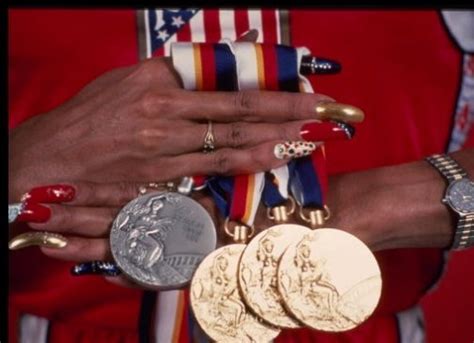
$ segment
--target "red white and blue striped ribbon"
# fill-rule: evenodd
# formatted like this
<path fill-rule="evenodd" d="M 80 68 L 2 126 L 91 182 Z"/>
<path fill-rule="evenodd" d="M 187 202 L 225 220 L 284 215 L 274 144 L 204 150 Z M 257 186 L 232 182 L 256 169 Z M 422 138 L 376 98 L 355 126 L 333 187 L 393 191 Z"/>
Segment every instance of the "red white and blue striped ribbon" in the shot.
<path fill-rule="evenodd" d="M 175 43 L 170 47 L 174 66 L 182 78 L 185 88 L 191 90 L 217 90 L 254 89 L 297 92 L 302 91 L 312 91 L 309 81 L 299 74 L 299 63 L 302 54 L 310 53 L 305 49 L 300 49 L 279 45 L 242 42 L 236 43 L 226 40 L 219 44 Z M 264 189 L 266 185 L 265 201 L 267 206 L 275 206 L 281 204 L 288 196 L 288 181 L 291 172 L 287 165 L 268 172 L 266 179 L 264 172 L 248 175 L 239 175 L 232 177 L 210 177 L 207 182 L 216 204 L 223 216 L 252 226 Z M 320 164 L 325 164 L 323 147 L 319 147 L 312 156 L 289 162 L 297 181 L 292 188 L 302 206 L 320 207 L 324 204 L 322 194 L 325 175 Z M 227 83 L 219 82 L 220 77 L 225 74 Z M 232 71 L 236 71 L 236 77 L 231 76 Z"/>

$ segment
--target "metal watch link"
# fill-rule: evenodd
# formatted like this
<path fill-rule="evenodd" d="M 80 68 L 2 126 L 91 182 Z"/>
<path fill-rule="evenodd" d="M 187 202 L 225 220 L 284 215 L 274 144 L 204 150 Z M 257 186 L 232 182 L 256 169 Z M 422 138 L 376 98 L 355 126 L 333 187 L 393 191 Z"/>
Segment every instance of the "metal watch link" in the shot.
<path fill-rule="evenodd" d="M 425 159 L 438 170 L 448 181 L 448 186 L 442 202 L 450 207 L 456 213 L 459 218 L 451 247 L 451 249 L 462 249 L 474 245 L 474 182 L 470 180 L 466 171 L 462 169 L 456 161 L 447 155 L 435 154 Z"/>

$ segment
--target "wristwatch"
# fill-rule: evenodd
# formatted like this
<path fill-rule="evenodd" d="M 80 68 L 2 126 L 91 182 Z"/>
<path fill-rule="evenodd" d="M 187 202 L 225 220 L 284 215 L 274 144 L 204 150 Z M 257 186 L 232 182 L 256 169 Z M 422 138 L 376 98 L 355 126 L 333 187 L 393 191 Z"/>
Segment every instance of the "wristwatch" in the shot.
<path fill-rule="evenodd" d="M 459 217 L 451 249 L 462 249 L 474 245 L 474 182 L 470 180 L 465 170 L 462 169 L 456 161 L 447 155 L 435 154 L 425 159 L 432 165 L 446 178 L 449 184 L 442 202 L 450 207 Z"/>

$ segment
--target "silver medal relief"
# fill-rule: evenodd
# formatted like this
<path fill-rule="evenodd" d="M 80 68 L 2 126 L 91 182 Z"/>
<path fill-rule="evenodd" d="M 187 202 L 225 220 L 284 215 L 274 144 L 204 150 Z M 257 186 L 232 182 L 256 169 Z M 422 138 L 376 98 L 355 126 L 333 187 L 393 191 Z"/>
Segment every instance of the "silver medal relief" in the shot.
<path fill-rule="evenodd" d="M 127 276 L 137 283 L 153 289 L 176 289 L 184 286 L 190 281 L 195 270 L 203 258 L 216 248 L 216 233 L 213 221 L 205 209 L 194 200 L 178 193 L 162 192 L 145 194 L 133 200 L 122 209 L 114 221 L 110 236 L 111 250 L 117 264 Z"/>

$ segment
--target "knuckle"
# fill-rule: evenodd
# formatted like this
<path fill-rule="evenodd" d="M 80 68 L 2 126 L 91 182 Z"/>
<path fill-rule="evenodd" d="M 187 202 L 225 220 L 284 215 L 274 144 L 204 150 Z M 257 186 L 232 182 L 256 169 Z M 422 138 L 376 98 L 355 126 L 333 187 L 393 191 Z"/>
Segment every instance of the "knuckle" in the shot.
<path fill-rule="evenodd" d="M 166 115 L 173 111 L 173 104 L 175 101 L 176 96 L 175 92 L 169 91 L 163 91 L 157 92 L 150 90 L 148 90 L 143 93 L 140 100 L 141 106 L 141 110 L 145 116 L 153 118 L 157 118 L 161 116 Z"/>
<path fill-rule="evenodd" d="M 213 161 L 212 163 L 213 167 L 213 171 L 219 174 L 227 174 L 231 172 L 231 167 L 232 159 L 229 153 L 229 151 L 225 151 L 228 149 L 221 149 L 213 154 Z"/>
<path fill-rule="evenodd" d="M 234 123 L 229 124 L 229 128 L 228 130 L 226 139 L 229 146 L 234 148 L 239 147 L 245 144 L 247 139 L 247 130 L 246 132 L 245 127 L 242 123 L 238 123 L 234 122 Z"/>
<path fill-rule="evenodd" d="M 234 98 L 234 107 L 237 115 L 242 116 L 253 116 L 256 112 L 255 107 L 257 99 L 256 98 L 255 93 L 248 91 L 240 91 L 235 93 Z"/>
<path fill-rule="evenodd" d="M 139 130 L 137 136 L 137 140 L 140 147 L 142 149 L 147 153 L 157 152 L 161 142 L 166 136 L 166 130 L 159 128 L 144 128 Z"/>

